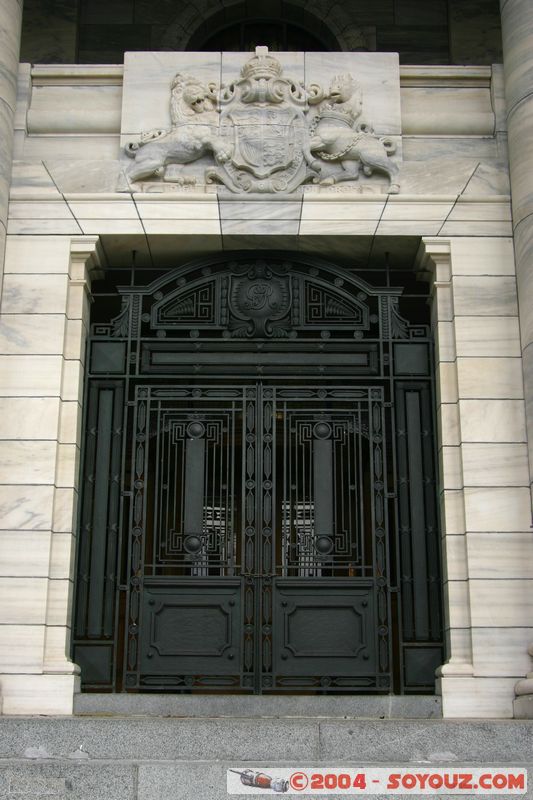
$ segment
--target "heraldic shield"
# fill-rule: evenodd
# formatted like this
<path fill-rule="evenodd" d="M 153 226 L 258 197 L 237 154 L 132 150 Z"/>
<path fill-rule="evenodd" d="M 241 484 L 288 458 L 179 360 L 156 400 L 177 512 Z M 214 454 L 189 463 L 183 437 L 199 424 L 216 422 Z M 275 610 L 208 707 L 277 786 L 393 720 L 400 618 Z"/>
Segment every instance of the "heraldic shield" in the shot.
<path fill-rule="evenodd" d="M 297 122 L 299 115 L 293 108 L 256 108 L 230 112 L 228 116 L 234 124 L 235 148 L 232 161 L 236 168 L 250 171 L 256 178 L 266 178 L 275 172 L 286 170 L 296 158 L 301 163 L 303 156 L 296 148 L 298 139 Z"/>
<path fill-rule="evenodd" d="M 280 270 L 275 270 L 266 264 L 259 263 L 251 267 L 246 267 L 244 272 L 231 275 L 228 296 L 228 304 L 231 315 L 230 328 L 232 336 L 259 337 L 283 337 L 288 335 L 289 314 L 292 300 L 290 278 Z"/>

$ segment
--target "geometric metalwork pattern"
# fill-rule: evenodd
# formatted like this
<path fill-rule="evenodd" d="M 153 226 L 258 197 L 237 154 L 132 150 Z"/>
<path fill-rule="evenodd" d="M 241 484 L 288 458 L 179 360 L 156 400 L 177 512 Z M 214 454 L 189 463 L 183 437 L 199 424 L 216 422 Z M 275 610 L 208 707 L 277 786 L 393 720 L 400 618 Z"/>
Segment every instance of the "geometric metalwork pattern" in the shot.
<path fill-rule="evenodd" d="M 86 423 L 74 645 L 85 688 L 116 691 L 345 692 L 413 691 L 431 688 L 433 669 L 442 658 L 442 630 L 434 468 L 430 342 L 425 324 L 410 324 L 399 311 L 400 289 L 374 288 L 351 273 L 315 259 L 283 256 L 255 257 L 246 254 L 198 262 L 161 275 L 147 285 L 116 289 L 103 284 L 101 301 L 96 300 L 88 357 Z"/>

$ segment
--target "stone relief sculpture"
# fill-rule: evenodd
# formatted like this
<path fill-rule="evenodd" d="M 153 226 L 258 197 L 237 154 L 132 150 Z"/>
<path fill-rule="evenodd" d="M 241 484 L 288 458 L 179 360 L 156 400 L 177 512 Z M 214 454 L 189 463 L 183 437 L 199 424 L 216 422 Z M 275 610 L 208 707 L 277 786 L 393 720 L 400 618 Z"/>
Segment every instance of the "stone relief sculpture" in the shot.
<path fill-rule="evenodd" d="M 395 151 L 395 144 L 390 138 L 377 136 L 369 123 L 362 119 L 363 96 L 361 87 L 351 74 L 336 76 L 327 90 L 316 84 L 305 86 L 284 77 L 281 63 L 263 47 L 258 47 L 255 54 L 243 66 L 240 77 L 234 82 L 220 86 L 214 83 L 205 84 L 191 76 L 178 73 L 172 82 L 170 105 L 171 129 L 158 129 L 142 134 L 139 140 L 126 144 L 124 151 L 132 160 L 125 171 L 126 183 L 118 188 L 125 191 L 134 183 L 156 178 L 184 186 L 200 182 L 197 178 L 169 166 L 190 164 L 207 156 L 212 162 L 205 165 L 202 183 L 219 183 L 235 194 L 291 193 L 306 183 L 328 186 L 344 181 L 358 181 L 361 170 L 367 178 L 377 173 L 388 177 L 388 193 L 399 193 L 398 166 L 390 157 Z"/>

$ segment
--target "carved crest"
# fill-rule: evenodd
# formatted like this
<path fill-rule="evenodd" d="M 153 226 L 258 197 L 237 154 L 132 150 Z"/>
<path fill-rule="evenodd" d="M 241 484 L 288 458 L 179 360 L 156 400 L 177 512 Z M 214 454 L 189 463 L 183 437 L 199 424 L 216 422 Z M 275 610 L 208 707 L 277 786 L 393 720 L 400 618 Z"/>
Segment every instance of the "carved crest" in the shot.
<path fill-rule="evenodd" d="M 336 75 L 327 90 L 316 84 L 307 87 L 283 75 L 282 64 L 264 47 L 258 47 L 255 54 L 243 66 L 240 77 L 230 84 L 219 86 L 212 82 L 204 83 L 190 75 L 178 74 L 171 83 L 170 115 L 172 126 L 168 131 L 159 129 L 143 133 L 138 141 L 127 143 L 123 151 L 132 161 L 125 171 L 126 184 L 119 189 L 129 189 L 131 184 L 150 179 L 161 179 L 187 186 L 199 182 L 184 167 L 206 157 L 212 161 L 204 168 L 203 179 L 204 183 L 219 183 L 235 194 L 291 193 L 307 182 L 327 186 L 343 181 L 358 181 L 361 172 L 366 178 L 378 173 L 389 178 L 389 193 L 399 192 L 398 166 L 391 156 L 396 150 L 393 140 L 375 135 L 371 125 L 361 119 L 363 101 L 362 88 L 351 74 Z"/>
<path fill-rule="evenodd" d="M 229 309 L 234 319 L 230 326 L 231 335 L 253 337 L 280 337 L 287 336 L 289 323 L 288 316 L 292 302 L 290 279 L 279 270 L 263 262 L 246 268 L 244 274 L 231 275 L 228 296 Z"/>

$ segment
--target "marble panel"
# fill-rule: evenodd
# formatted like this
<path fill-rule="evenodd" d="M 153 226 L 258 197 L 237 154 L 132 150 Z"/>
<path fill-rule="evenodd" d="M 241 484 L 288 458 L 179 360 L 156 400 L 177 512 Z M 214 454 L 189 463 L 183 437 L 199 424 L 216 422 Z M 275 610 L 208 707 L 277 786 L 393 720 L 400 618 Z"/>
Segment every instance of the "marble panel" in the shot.
<path fill-rule="evenodd" d="M 50 530 L 52 519 L 53 486 L 13 485 L 0 485 L 0 529 L 11 530 Z"/>
<path fill-rule="evenodd" d="M 0 575 L 7 577 L 47 577 L 49 572 L 50 558 L 51 532 L 47 531 L 14 531 L 2 530 L 0 534 Z"/>
<path fill-rule="evenodd" d="M 87 320 L 89 317 L 90 302 L 86 285 L 72 274 L 68 286 L 66 312 L 69 321 L 74 321 L 83 327 L 83 320 Z"/>
<path fill-rule="evenodd" d="M 447 623 L 450 628 L 470 628 L 470 615 L 469 610 L 470 606 L 469 591 L 469 584 L 467 580 L 449 580 L 444 583 L 444 603 L 447 610 Z"/>
<path fill-rule="evenodd" d="M 494 130 L 495 120 L 491 104 L 490 87 L 486 86 L 467 87 L 454 85 L 444 86 L 403 86 L 401 91 L 402 109 L 402 121 L 404 134 L 410 135 L 471 136 L 492 136 Z"/>
<path fill-rule="evenodd" d="M 79 448 L 74 444 L 59 444 L 57 448 L 57 460 L 55 478 L 55 486 L 63 488 L 71 487 L 77 488 L 79 473 L 79 461 L 80 455 Z"/>
<path fill-rule="evenodd" d="M 18 219 L 71 219 L 73 215 L 67 204 L 60 195 L 58 199 L 50 200 L 11 200 L 9 210 L 9 215 L 13 220 Z"/>
<path fill-rule="evenodd" d="M 61 377 L 62 358 L 58 356 L 13 356 L 0 356 L 0 396 L 55 396 L 59 394 Z"/>
<path fill-rule="evenodd" d="M 263 220 L 255 219 L 231 219 L 227 220 L 221 219 L 220 224 L 223 236 L 241 235 L 264 236 L 297 236 L 300 228 L 300 221 L 297 219 L 267 219 Z M 315 228 L 319 225 L 316 221 L 314 224 Z M 312 224 L 308 221 L 307 225 Z"/>
<path fill-rule="evenodd" d="M 302 220 L 299 227 L 299 232 L 300 236 L 324 235 L 347 236 L 375 236 L 377 223 L 375 220 L 329 220 L 325 219 L 320 221 L 316 220 Z"/>
<path fill-rule="evenodd" d="M 65 317 L 61 315 L 49 314 L 3 314 L 0 318 L 0 353 L 7 355 L 14 354 L 61 354 L 63 350 L 63 345 L 65 326 Z"/>
<path fill-rule="evenodd" d="M 98 158 L 97 155 L 84 158 L 80 152 L 75 158 L 66 159 L 54 158 L 46 158 L 46 168 L 61 192 L 67 195 L 75 193 L 115 193 L 118 184 L 123 172 L 123 167 L 118 159 L 119 153 L 119 143 L 118 139 L 109 147 L 110 153 L 104 158 Z"/>
<path fill-rule="evenodd" d="M 219 208 L 221 221 L 246 220 L 299 220 L 302 215 L 302 197 L 300 196 L 294 201 L 279 201 L 274 200 L 270 201 L 226 201 L 219 197 Z"/>
<path fill-rule="evenodd" d="M 444 285 L 449 279 L 448 274 L 444 277 L 439 276 L 439 264 L 435 274 L 435 279 L 441 282 L 435 294 L 432 305 L 432 323 L 438 331 L 436 323 L 438 322 L 438 327 L 444 321 L 453 321 L 454 317 L 453 298 L 452 284 Z M 446 274 L 448 272 L 448 268 L 446 268 Z"/>
<path fill-rule="evenodd" d="M 457 358 L 457 369 L 459 397 L 463 399 L 518 399 L 523 398 L 523 386 L 521 360 L 517 358 L 472 358 Z"/>
<path fill-rule="evenodd" d="M 524 348 L 533 340 L 533 311 L 531 299 L 533 295 L 533 275 L 530 266 L 533 256 L 533 227 L 532 223 L 533 217 L 530 217 L 515 229 L 515 246 L 517 270 L 517 284 L 520 309 L 520 318 L 521 338 Z"/>
<path fill-rule="evenodd" d="M 512 109 L 525 97 L 530 94 L 533 80 L 533 65 L 531 61 L 531 37 L 533 33 L 533 24 L 531 19 L 529 3 L 525 0 L 511 3 L 504 0 L 500 3 L 502 19 L 502 33 L 504 38 L 505 52 L 505 68 L 507 108 Z"/>
<path fill-rule="evenodd" d="M 453 362 L 441 362 L 438 367 L 437 372 L 437 401 L 439 404 L 444 403 L 456 403 L 458 398 L 458 381 L 456 364 Z"/>
<path fill-rule="evenodd" d="M 443 536 L 447 536 L 460 535 L 465 533 L 465 519 L 464 498 L 462 490 L 441 490 L 439 499 L 440 505 L 440 516 Z"/>
<path fill-rule="evenodd" d="M 73 217 L 69 219 L 8 219 L 7 232 L 13 235 L 36 235 L 40 236 L 47 235 L 78 235 L 84 232 Z"/>
<path fill-rule="evenodd" d="M 533 616 L 533 580 L 510 580 L 503 579 L 493 580 L 469 579 L 470 591 L 472 627 L 530 627 Z"/>
<path fill-rule="evenodd" d="M 482 162 L 477 165 L 471 179 L 468 183 L 464 190 L 463 195 L 465 199 L 471 196 L 510 195 L 511 190 L 510 187 L 508 159 L 505 154 L 506 148 L 506 139 L 502 139 L 500 145 L 501 153 L 498 159 L 493 159 L 489 162 Z"/>
<path fill-rule="evenodd" d="M 464 442 L 526 442 L 525 413 L 523 400 L 481 400 L 459 400 L 461 436 Z"/>
<path fill-rule="evenodd" d="M 442 563 L 443 577 L 443 581 L 467 581 L 469 576 L 469 568 L 467 560 L 466 538 L 465 535 L 448 535 L 444 538 L 443 545 L 443 559 Z"/>
<path fill-rule="evenodd" d="M 75 199 L 75 196 L 66 196 L 69 208 L 73 215 L 77 218 L 86 220 L 91 219 L 101 220 L 105 219 L 122 220 L 129 220 L 133 219 L 138 220 L 138 216 L 136 205 L 131 198 L 125 199 L 125 195 L 118 195 L 112 199 L 105 201 Z"/>
<path fill-rule="evenodd" d="M 416 202 L 406 199 L 403 195 L 389 196 L 381 218 L 382 222 L 389 221 L 438 221 L 443 222 L 450 213 L 456 199 L 455 196 L 440 200 L 432 201 L 425 198 Z"/>
<path fill-rule="evenodd" d="M 22 197 L 27 198 L 29 193 L 34 199 L 60 199 L 61 195 L 48 172 L 43 163 L 27 162 L 15 160 L 13 163 L 10 196 L 13 200 Z"/>
<path fill-rule="evenodd" d="M 450 195 L 468 191 L 472 184 L 476 189 L 477 195 L 500 195 L 509 193 L 509 180 L 505 162 L 494 166 L 493 161 L 488 165 L 472 158 L 456 158 L 442 155 L 440 150 L 433 156 L 425 154 L 427 149 L 423 139 L 407 142 L 402 154 L 404 158 L 401 170 L 402 194 L 432 196 L 437 186 L 439 194 Z M 435 149 L 434 142 L 431 148 Z"/>
<path fill-rule="evenodd" d="M 37 441 L 12 440 L 8 441 L 0 441 L 0 482 L 6 484 L 54 484 L 54 478 L 56 451 L 56 443 L 52 441 Z"/>
<path fill-rule="evenodd" d="M 65 579 L 50 579 L 48 589 L 46 619 L 46 624 L 49 625 L 67 626 L 70 622 L 73 586 L 72 581 Z"/>
<path fill-rule="evenodd" d="M 79 173 L 80 167 L 84 168 L 86 161 L 106 163 L 115 162 L 116 174 L 118 178 L 119 166 L 118 158 L 119 152 L 119 135 L 106 135 L 88 136 L 67 134 L 62 136 L 58 135 L 41 135 L 27 136 L 24 140 L 24 148 L 20 160 L 31 160 L 38 159 L 45 162 L 47 167 L 50 161 L 56 162 L 66 159 L 65 170 L 71 173 L 73 169 L 68 169 L 69 166 L 77 168 Z M 78 183 L 82 187 L 79 191 L 91 191 L 94 184 L 89 178 L 85 179 L 79 174 Z M 106 190 L 115 191 L 116 182 Z M 72 160 L 79 162 L 75 165 L 67 162 Z M 55 172 L 50 170 L 53 178 L 55 179 Z M 57 184 L 62 192 L 63 190 L 61 184 Z M 100 167 L 100 173 L 104 172 Z M 95 187 L 96 192 L 99 187 Z"/>
<path fill-rule="evenodd" d="M 12 157 L 13 135 L 13 114 L 10 108 L 0 99 L 0 131 L 2 131 L 0 138 L 0 219 L 5 220 L 7 216 Z"/>
<path fill-rule="evenodd" d="M 454 275 L 470 275 L 474 276 L 495 275 L 515 276 L 515 267 L 512 237 L 494 237 L 482 238 L 468 237 L 451 239 L 452 267 Z"/>
<path fill-rule="evenodd" d="M 511 220 L 511 209 L 509 200 L 503 201 L 495 199 L 488 199 L 484 202 L 477 202 L 472 199 L 465 197 L 460 197 L 449 214 L 449 222 L 455 221 L 470 220 L 477 221 L 481 220 L 488 221 L 504 221 L 509 223 Z"/>
<path fill-rule="evenodd" d="M 444 403 L 439 406 L 438 413 L 438 429 L 439 441 L 442 445 L 449 446 L 459 446 L 461 439 L 461 422 L 459 414 L 459 407 L 457 403 Z"/>
<path fill-rule="evenodd" d="M 144 220 L 219 220 L 219 207 L 216 194 L 210 199 L 199 200 L 188 198 L 184 198 L 178 201 L 168 200 L 165 195 L 160 195 L 156 198 L 152 197 L 148 201 L 144 195 L 136 194 L 135 203 L 140 218 Z M 249 208 L 256 207 L 254 202 L 234 204 L 238 207 L 245 206 Z M 245 219 L 249 214 L 244 214 Z M 224 205 L 234 205 L 230 203 Z"/>
<path fill-rule="evenodd" d="M 327 88 L 336 74 L 351 73 L 360 82 L 363 93 L 363 117 L 373 125 L 376 133 L 380 135 L 387 134 L 401 134 L 400 90 L 399 85 L 399 63 L 397 53 L 373 53 L 351 52 L 319 53 L 307 52 L 305 56 L 305 81 L 307 85 L 315 83 Z"/>
<path fill-rule="evenodd" d="M 462 449 L 463 457 L 463 473 L 465 486 L 527 486 L 529 482 L 529 476 L 527 450 L 526 445 L 521 443 L 483 443 L 463 443 Z"/>
<path fill-rule="evenodd" d="M 63 368 L 62 372 L 60 396 L 62 401 L 75 401 L 81 404 L 83 392 L 83 367 L 80 361 L 74 360 L 65 360 L 63 363 Z"/>
<path fill-rule="evenodd" d="M 85 347 L 87 331 L 81 319 L 67 319 L 66 323 L 64 349 L 63 354 L 66 359 L 76 359 L 84 363 L 85 359 Z"/>
<path fill-rule="evenodd" d="M 14 439 L 27 439 L 36 440 L 57 439 L 58 433 L 59 411 L 59 398 L 21 397 L 0 397 L 0 438 L 5 440 Z"/>
<path fill-rule="evenodd" d="M 467 169 L 469 176 L 473 174 L 480 160 L 488 160 L 492 161 L 499 158 L 497 143 L 493 136 L 488 137 L 472 137 L 444 136 L 404 136 L 402 140 L 402 148 L 404 163 L 409 166 L 409 162 L 430 162 L 429 167 L 438 179 L 433 185 L 433 194 L 437 185 L 439 194 L 450 192 L 448 188 L 444 189 L 441 176 L 446 176 L 446 161 L 448 165 L 448 170 L 453 175 L 462 173 Z"/>
<path fill-rule="evenodd" d="M 464 489 L 466 525 L 468 532 L 522 532 L 530 530 L 531 522 L 530 499 L 529 488 L 519 487 L 494 487 L 480 488 L 468 487 Z"/>
<path fill-rule="evenodd" d="M 180 220 L 166 219 L 152 220 L 144 220 L 143 227 L 147 235 L 153 235 L 157 234 L 168 235 L 193 235 L 218 236 L 221 232 L 220 223 L 218 220 L 186 219 Z"/>
<path fill-rule="evenodd" d="M 71 645 L 70 647 L 72 633 L 70 627 L 63 625 L 55 626 L 47 625 L 45 629 L 45 672 L 60 672 L 64 671 L 65 665 L 69 665 L 71 654 Z"/>
<path fill-rule="evenodd" d="M 301 208 L 301 221 L 316 220 L 379 220 L 387 201 L 385 197 L 372 199 L 364 198 L 360 195 L 353 195 L 348 202 L 345 196 L 339 197 L 330 197 L 320 200 L 312 198 L 308 193 L 303 196 L 303 204 Z"/>
<path fill-rule="evenodd" d="M 68 273 L 70 260 L 70 236 L 50 236 L 44 237 L 36 236 L 7 236 L 4 273 L 39 273 L 43 274 Z"/>
<path fill-rule="evenodd" d="M 472 673 L 471 663 L 472 659 L 471 629 L 452 629 L 446 626 L 445 635 L 446 652 L 450 660 L 454 662 L 456 670 L 458 665 L 460 665 L 468 670 L 468 674 Z"/>
<path fill-rule="evenodd" d="M 447 221 L 440 230 L 439 235 L 444 236 L 496 236 L 508 237 L 512 235 L 512 225 L 510 221 Z"/>
<path fill-rule="evenodd" d="M 78 501 L 78 492 L 69 488 L 57 488 L 54 495 L 53 502 L 53 507 L 52 530 L 56 533 L 71 533 L 76 530 L 77 523 Z"/>
<path fill-rule="evenodd" d="M 478 533 L 471 532 L 468 536 L 468 555 L 469 575 L 470 579 L 533 579 L 533 536 L 532 532 Z"/>
<path fill-rule="evenodd" d="M 2 306 L 3 314 L 60 314 L 65 313 L 68 281 L 66 275 L 37 275 L 7 274 L 4 279 Z"/>
<path fill-rule="evenodd" d="M 45 578 L 0 578 L 0 624 L 41 625 L 45 624 L 47 591 L 49 581 Z"/>
<path fill-rule="evenodd" d="M 520 356 L 520 344 L 518 319 L 514 317 L 480 317 L 456 317 L 455 323 L 456 347 L 458 357 L 463 356 L 487 356 L 516 357 Z"/>
<path fill-rule="evenodd" d="M 2 24 L 0 28 L 0 71 L 2 78 L 0 98 L 5 103 L 14 111 L 16 103 L 17 82 L 20 40 L 20 31 L 22 11 L 22 7 L 20 3 L 7 2 L 2 0 L 1 9 Z"/>
<path fill-rule="evenodd" d="M 110 233 L 124 235 L 138 235 L 143 234 L 144 230 L 142 222 L 138 219 L 84 219 L 78 218 L 77 222 L 83 234 L 89 235 L 92 234 L 101 235 Z"/>
<path fill-rule="evenodd" d="M 70 401 L 68 402 L 61 402 L 59 412 L 59 422 L 58 441 L 62 444 L 76 444 L 80 436 L 81 426 L 81 406 L 76 402 Z"/>
<path fill-rule="evenodd" d="M 456 355 L 455 327 L 453 322 L 440 321 L 436 327 L 434 333 L 436 359 L 438 363 L 455 361 Z"/>
<path fill-rule="evenodd" d="M 440 688 L 442 695 L 442 708 L 444 717 L 459 719 L 463 718 L 470 719 L 494 718 L 509 719 L 513 716 L 514 685 L 517 678 L 463 677 L 451 677 L 440 678 Z"/>
<path fill-rule="evenodd" d="M 27 673 L 42 673 L 45 629 L 42 625 L 12 625 L 0 624 L 0 672 Z"/>
<path fill-rule="evenodd" d="M 471 632 L 474 655 L 474 665 L 476 675 L 499 676 L 522 676 L 531 670 L 531 658 L 527 652 L 528 646 L 532 640 L 533 634 L 531 627 L 525 628 L 508 627 L 504 628 L 492 628 L 473 628 Z"/>
<path fill-rule="evenodd" d="M 516 293 L 516 282 L 514 277 L 494 276 L 462 276 L 455 276 L 453 282 L 454 308 L 456 316 L 467 315 L 472 316 L 476 315 L 489 316 L 516 316 L 518 312 Z"/>
<path fill-rule="evenodd" d="M 49 569 L 48 576 L 52 579 L 63 579 L 74 580 L 75 552 L 75 537 L 69 533 L 51 533 L 51 551 L 49 561 Z"/>
<path fill-rule="evenodd" d="M 439 451 L 440 480 L 442 489 L 449 490 L 461 489 L 463 486 L 463 476 L 461 458 L 461 450 L 458 446 L 442 446 Z"/>
<path fill-rule="evenodd" d="M 376 230 L 376 235 L 381 236 L 402 236 L 406 235 L 435 236 L 439 234 L 442 227 L 442 222 L 438 220 L 410 220 L 404 220 L 402 221 L 380 221 Z"/>
<path fill-rule="evenodd" d="M 72 674 L 52 675 L 29 675 L 5 674 L 2 677 L 3 714 L 30 715 L 38 714 L 49 715 L 72 715 L 74 693 L 80 691 L 80 682 L 78 677 Z"/>
<path fill-rule="evenodd" d="M 173 77 L 180 72 L 186 73 L 206 82 L 221 82 L 221 53 L 169 52 L 126 52 L 124 58 L 124 81 L 121 130 L 123 134 L 137 135 L 150 129 L 170 127 L 170 115 L 169 111 L 170 87 Z M 235 79 L 238 74 L 231 74 L 231 80 Z"/>

